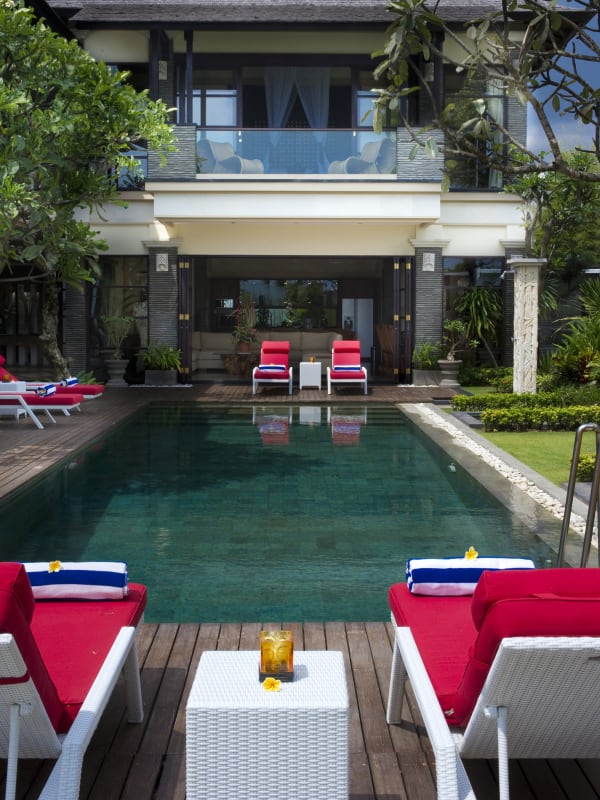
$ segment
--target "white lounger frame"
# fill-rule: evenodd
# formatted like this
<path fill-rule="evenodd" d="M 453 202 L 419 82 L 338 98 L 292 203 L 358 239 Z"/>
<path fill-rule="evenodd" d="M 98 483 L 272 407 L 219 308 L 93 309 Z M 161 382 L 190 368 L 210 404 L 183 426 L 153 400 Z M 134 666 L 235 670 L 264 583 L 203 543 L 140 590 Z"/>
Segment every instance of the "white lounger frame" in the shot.
<path fill-rule="evenodd" d="M 71 402 L 66 398 L 64 404 L 55 403 L 50 406 L 38 405 L 30 406 L 22 395 L 18 393 L 12 392 L 10 393 L 0 394 L 0 401 L 9 400 L 14 402 L 10 405 L 4 405 L 0 406 L 0 415 L 13 415 L 18 419 L 23 413 L 30 417 L 34 423 L 39 429 L 45 428 L 35 412 L 44 412 L 49 420 L 56 425 L 56 421 L 51 412 L 52 411 L 62 411 L 66 416 L 70 416 L 71 410 L 80 410 L 80 404 Z"/>
<path fill-rule="evenodd" d="M 508 758 L 597 758 L 600 753 L 600 727 L 598 723 L 598 701 L 600 694 L 600 637 L 515 637 L 502 640 L 464 734 L 452 732 L 445 719 L 410 628 L 397 627 L 396 631 L 387 712 L 387 723 L 400 722 L 404 680 L 409 678 L 434 751 L 437 776 L 437 795 L 440 800 L 474 800 L 475 796 L 460 758 L 498 758 L 500 800 L 509 799 Z"/>
<path fill-rule="evenodd" d="M 252 392 L 255 396 L 258 385 L 261 383 L 269 385 L 274 384 L 289 384 L 289 395 L 292 395 L 293 387 L 293 367 L 289 367 L 289 377 L 281 378 L 272 377 L 266 378 L 259 378 L 255 377 L 257 372 L 259 371 L 259 367 L 254 367 L 252 374 Z M 274 371 L 274 375 L 276 375 L 277 371 Z"/>
<path fill-rule="evenodd" d="M 120 675 L 124 673 L 127 696 L 127 720 L 136 724 L 143 720 L 143 709 L 139 668 L 136 643 L 136 628 L 124 626 L 118 634 L 71 727 L 65 737 L 57 736 L 51 724 L 36 688 L 31 680 L 0 686 L 0 756 L 8 758 L 5 800 L 15 800 L 18 758 L 59 758 L 40 796 L 40 800 L 78 800 L 83 759 L 88 745 Z M 0 674 L 6 678 L 22 676 L 27 670 L 12 634 L 0 634 Z"/>

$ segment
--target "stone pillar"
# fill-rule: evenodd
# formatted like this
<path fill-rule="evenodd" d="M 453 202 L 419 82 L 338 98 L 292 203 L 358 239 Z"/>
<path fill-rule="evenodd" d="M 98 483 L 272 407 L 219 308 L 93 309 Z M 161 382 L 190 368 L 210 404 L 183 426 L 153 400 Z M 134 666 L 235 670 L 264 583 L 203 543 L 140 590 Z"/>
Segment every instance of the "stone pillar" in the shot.
<path fill-rule="evenodd" d="M 545 259 L 531 258 L 513 258 L 507 263 L 514 272 L 514 320 L 513 363 L 513 391 L 518 394 L 536 392 L 538 332 L 538 301 L 540 269 L 546 263 Z"/>

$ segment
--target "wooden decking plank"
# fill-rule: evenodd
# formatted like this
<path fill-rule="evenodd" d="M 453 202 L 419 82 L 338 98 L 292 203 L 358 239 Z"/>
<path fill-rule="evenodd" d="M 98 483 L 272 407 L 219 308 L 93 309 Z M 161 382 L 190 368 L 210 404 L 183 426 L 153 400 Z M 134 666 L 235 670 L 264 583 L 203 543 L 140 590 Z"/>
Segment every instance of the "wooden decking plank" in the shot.
<path fill-rule="evenodd" d="M 303 624 L 304 649 L 309 650 L 325 650 L 326 646 L 325 631 L 322 623 L 317 623 L 308 622 Z"/>
<path fill-rule="evenodd" d="M 221 625 L 217 647 L 218 650 L 238 650 L 239 646 L 241 631 L 241 625 L 236 623 L 227 623 L 222 625 Z"/>
<path fill-rule="evenodd" d="M 352 671 L 359 710 L 364 743 L 368 753 L 393 753 L 394 751 L 387 723 L 385 721 L 385 711 L 373 663 L 368 639 L 364 625 L 349 623 L 346 628 Z"/>
<path fill-rule="evenodd" d="M 434 800 L 435 795 L 413 794 L 408 794 L 403 781 L 403 777 L 399 768 L 396 755 L 392 753 L 375 752 L 369 754 L 369 759 L 373 781 L 377 798 L 394 798 L 398 800 Z"/>
<path fill-rule="evenodd" d="M 193 626 L 178 626 L 175 638 L 152 710 L 149 715 L 141 744 L 138 752 L 142 754 L 150 753 L 159 758 L 166 752 L 168 744 L 182 697 L 188 674 L 188 667 L 196 641 L 196 631 Z"/>
<path fill-rule="evenodd" d="M 592 784 L 589 781 L 582 770 L 581 766 L 576 760 L 566 759 L 556 759 L 549 762 L 551 768 L 564 792 L 566 797 L 581 800 L 594 800 L 597 796 Z"/>

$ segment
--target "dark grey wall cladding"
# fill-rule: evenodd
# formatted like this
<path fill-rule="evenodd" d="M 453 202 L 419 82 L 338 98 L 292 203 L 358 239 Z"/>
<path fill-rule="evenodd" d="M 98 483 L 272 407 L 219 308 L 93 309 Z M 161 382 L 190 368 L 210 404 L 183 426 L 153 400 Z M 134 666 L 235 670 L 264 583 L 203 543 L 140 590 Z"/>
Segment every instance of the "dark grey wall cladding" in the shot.
<path fill-rule="evenodd" d="M 149 149 L 148 158 L 148 173 L 147 180 L 151 181 L 162 180 L 195 180 L 197 167 L 196 142 L 196 126 L 176 126 L 174 130 L 175 143 L 176 150 L 165 154 L 166 159 L 163 166 L 160 155 L 156 152 Z"/>
<path fill-rule="evenodd" d="M 63 317 L 63 354 L 68 362 L 72 375 L 76 375 L 86 369 L 87 318 L 85 293 L 72 286 L 66 286 L 65 301 Z"/>
<path fill-rule="evenodd" d="M 422 181 L 440 182 L 442 178 L 442 169 L 444 160 L 440 148 L 443 143 L 443 134 L 438 130 L 428 132 L 422 137 L 426 139 L 431 138 L 438 144 L 438 157 L 431 159 L 423 148 L 419 148 L 414 158 L 409 158 L 415 145 L 409 134 L 405 129 L 399 128 L 397 132 L 397 153 L 398 165 L 397 176 L 400 181 Z"/>
<path fill-rule="evenodd" d="M 415 314 L 414 327 L 414 342 L 416 346 L 425 342 L 439 342 L 442 338 L 443 271 L 442 266 L 442 248 L 428 247 L 426 248 L 417 248 L 415 254 L 415 292 L 417 309 Z M 433 257 L 433 270 L 430 268 Z"/>
<path fill-rule="evenodd" d="M 177 273 L 177 252 L 176 248 L 158 247 L 150 252 L 149 293 L 149 344 L 159 343 L 177 347 L 178 338 L 177 331 L 178 326 L 177 311 L 178 294 Z M 165 266 L 161 257 L 163 254 L 169 257 Z"/>

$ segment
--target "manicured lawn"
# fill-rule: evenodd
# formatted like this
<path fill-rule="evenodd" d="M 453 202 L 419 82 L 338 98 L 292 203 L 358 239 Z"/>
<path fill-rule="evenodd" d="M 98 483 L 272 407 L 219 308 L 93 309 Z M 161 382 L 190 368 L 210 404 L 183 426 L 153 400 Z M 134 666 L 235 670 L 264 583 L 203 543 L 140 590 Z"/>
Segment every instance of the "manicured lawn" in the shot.
<path fill-rule="evenodd" d="M 497 432 L 489 433 L 478 431 L 488 440 L 551 481 L 559 486 L 568 481 L 575 438 L 575 432 L 542 431 L 534 431 L 522 433 L 506 432 Z M 583 435 L 581 454 L 595 454 L 595 435 L 592 431 Z"/>

